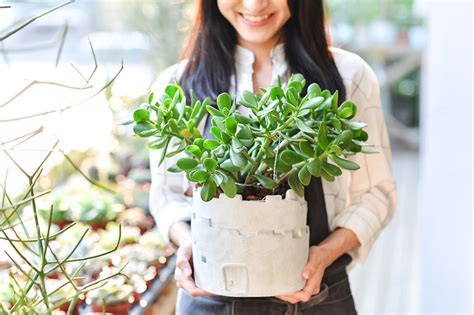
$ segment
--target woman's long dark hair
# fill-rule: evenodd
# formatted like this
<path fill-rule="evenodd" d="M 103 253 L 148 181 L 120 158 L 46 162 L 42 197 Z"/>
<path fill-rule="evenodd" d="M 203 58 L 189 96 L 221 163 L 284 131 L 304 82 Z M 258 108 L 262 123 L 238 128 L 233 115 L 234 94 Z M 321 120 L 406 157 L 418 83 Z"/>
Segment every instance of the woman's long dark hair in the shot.
<path fill-rule="evenodd" d="M 216 0 L 199 0 L 197 4 L 197 14 L 190 37 L 181 57 L 189 60 L 180 81 L 185 91 L 193 89 L 199 100 L 209 96 L 213 101 L 219 93 L 226 91 L 230 88 L 231 75 L 235 73 L 234 52 L 237 42 L 237 36 L 236 31 L 220 12 Z M 322 87 L 332 91 L 339 90 L 339 101 L 345 100 L 346 93 L 343 81 L 328 48 L 325 13 L 323 0 L 289 0 L 288 5 L 292 16 L 283 27 L 285 46 L 285 55 L 291 72 L 303 74 L 308 84 L 315 82 Z"/>

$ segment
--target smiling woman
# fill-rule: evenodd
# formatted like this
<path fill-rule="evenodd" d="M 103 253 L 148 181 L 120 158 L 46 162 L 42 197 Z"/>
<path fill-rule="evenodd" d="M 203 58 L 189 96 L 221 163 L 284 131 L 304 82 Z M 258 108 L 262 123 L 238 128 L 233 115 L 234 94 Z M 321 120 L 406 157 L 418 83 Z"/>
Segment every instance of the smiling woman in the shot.
<path fill-rule="evenodd" d="M 291 73 L 302 73 L 307 84 L 316 83 L 322 88 L 339 94 L 338 106 L 349 96 L 359 107 L 355 119 L 369 123 L 364 138 L 374 145 L 379 153 L 365 156 L 350 156 L 351 161 L 361 166 L 356 173 L 343 172 L 334 182 L 322 181 L 320 177 L 313 177 L 303 192 L 308 205 L 307 221 L 310 231 L 310 243 L 308 262 L 299 275 L 305 280 L 304 289 L 275 297 L 235 298 L 211 295 L 195 285 L 191 262 L 193 249 L 189 223 L 192 204 L 188 180 L 183 173 L 172 173 L 166 169 L 175 163 L 170 158 L 159 166 L 161 150 L 150 151 L 152 179 L 150 194 L 150 208 L 163 235 L 178 246 L 175 278 L 180 289 L 177 305 L 177 314 L 356 314 L 345 267 L 352 261 L 364 261 L 374 241 L 393 216 L 396 202 L 396 188 L 391 172 L 391 152 L 382 112 L 378 81 L 370 66 L 357 55 L 334 47 L 330 47 L 325 25 L 324 4 L 323 0 L 275 1 L 241 0 L 200 0 L 198 4 L 193 31 L 179 63 L 163 71 L 153 86 L 154 95 L 161 95 L 167 84 L 174 80 L 180 83 L 187 98 L 191 99 L 190 90 L 194 91 L 193 99 L 217 99 L 220 93 L 229 91 L 232 97 L 239 99 L 245 90 L 257 92 L 263 87 L 289 82 Z M 204 118 L 199 126 L 200 133 L 210 137 L 211 124 Z M 249 108 L 240 105 L 236 110 L 249 115 Z M 172 158 L 180 159 L 183 155 L 178 154 Z"/>

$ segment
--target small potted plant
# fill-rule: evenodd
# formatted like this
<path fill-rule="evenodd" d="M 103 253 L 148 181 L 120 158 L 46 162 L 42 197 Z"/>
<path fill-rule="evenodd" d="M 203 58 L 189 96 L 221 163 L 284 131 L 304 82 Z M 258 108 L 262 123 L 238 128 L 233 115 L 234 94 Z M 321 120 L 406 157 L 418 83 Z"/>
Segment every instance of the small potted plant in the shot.
<path fill-rule="evenodd" d="M 338 102 L 338 91 L 321 90 L 318 84 L 313 83 L 307 87 L 303 76 L 295 73 L 284 87 L 281 83 L 255 93 L 245 91 L 238 102 L 227 93 L 219 94 L 214 107 L 209 98 L 198 101 L 192 92 L 189 104 L 179 84 L 169 84 L 157 101 L 151 93 L 147 103 L 133 112 L 134 131 L 137 136 L 157 138 L 147 144 L 151 149 L 161 149 L 160 165 L 164 159 L 180 154 L 184 156 L 167 170 L 173 172 L 185 172 L 188 180 L 197 183 L 193 196 L 192 228 L 194 273 L 196 284 L 204 290 L 223 296 L 273 296 L 302 289 L 304 282 L 300 274 L 308 259 L 309 241 L 309 229 L 306 224 L 307 206 L 304 196 L 304 189 L 315 175 L 331 182 L 345 170 L 357 170 L 359 166 L 345 157 L 362 151 L 368 136 L 363 129 L 367 124 L 353 121 L 357 109 L 353 101 Z M 211 115 L 210 132 L 214 138 L 205 138 L 198 128 L 207 113 Z M 250 114 L 244 115 L 237 111 L 237 105 L 248 107 Z"/>
<path fill-rule="evenodd" d="M 70 209 L 71 205 L 70 200 L 67 196 L 66 192 L 60 192 L 53 196 L 52 204 L 54 206 L 52 207 L 53 211 L 51 219 L 52 223 L 58 225 L 59 228 L 62 229 L 73 222 L 71 218 L 71 211 Z M 39 214 L 44 220 L 48 220 L 51 209 L 51 203 L 42 202 L 42 204 L 39 208 Z"/>
<path fill-rule="evenodd" d="M 116 219 L 120 212 L 124 210 L 124 205 L 116 200 L 116 198 L 108 195 L 98 193 L 94 191 L 89 191 L 81 194 L 80 196 L 76 196 L 74 201 L 71 205 L 72 216 L 73 220 L 83 222 L 89 224 L 93 230 L 104 229 L 107 223 Z"/>
<path fill-rule="evenodd" d="M 133 291 L 133 287 L 125 282 L 123 277 L 115 278 L 108 280 L 106 285 L 88 292 L 86 302 L 92 305 L 92 312 L 101 313 L 104 308 L 106 313 L 111 313 L 117 315 L 128 315 L 131 304 L 134 302 Z"/>
<path fill-rule="evenodd" d="M 139 227 L 141 234 L 143 234 L 151 228 L 153 224 L 153 220 L 151 217 L 147 216 L 144 209 L 136 207 L 137 208 L 131 208 L 127 209 L 120 213 L 116 221 L 124 226 L 128 226 Z"/>

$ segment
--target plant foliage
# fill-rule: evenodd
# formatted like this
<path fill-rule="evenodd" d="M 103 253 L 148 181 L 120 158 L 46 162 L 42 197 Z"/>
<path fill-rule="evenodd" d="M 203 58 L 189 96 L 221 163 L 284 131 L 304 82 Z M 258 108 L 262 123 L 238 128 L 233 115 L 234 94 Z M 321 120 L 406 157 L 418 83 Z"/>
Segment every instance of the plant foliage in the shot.
<path fill-rule="evenodd" d="M 304 186 L 309 185 L 312 176 L 320 176 L 329 181 L 334 181 L 336 176 L 341 175 L 343 170 L 356 170 L 360 167 L 346 157 L 361 152 L 368 138 L 368 133 L 362 129 L 367 125 L 353 120 L 357 112 L 357 106 L 349 100 L 340 103 L 338 99 L 338 91 L 321 90 L 319 84 L 313 83 L 306 87 L 306 82 L 302 74 L 293 74 L 286 85 L 282 85 L 279 79 L 277 85 L 263 89 L 258 93 L 244 91 L 238 101 L 234 99 L 227 93 L 220 94 L 213 107 L 210 99 L 198 100 L 192 92 L 189 104 L 179 84 L 169 84 L 157 100 L 152 92 L 147 102 L 134 111 L 132 120 L 134 133 L 140 137 L 153 137 L 148 148 L 161 150 L 160 164 L 167 158 L 184 153 L 184 157 L 180 158 L 168 171 L 173 172 L 185 172 L 188 180 L 202 184 L 201 195 L 203 200 L 208 201 L 215 197 L 219 188 L 229 197 L 233 197 L 247 185 L 262 186 L 269 189 L 275 189 L 286 182 L 299 196 L 304 194 Z M 198 127 L 207 114 L 211 115 L 211 123 L 210 132 L 215 138 L 204 138 Z M 237 110 L 238 105 L 246 107 L 251 111 L 248 115 L 244 115 Z"/>

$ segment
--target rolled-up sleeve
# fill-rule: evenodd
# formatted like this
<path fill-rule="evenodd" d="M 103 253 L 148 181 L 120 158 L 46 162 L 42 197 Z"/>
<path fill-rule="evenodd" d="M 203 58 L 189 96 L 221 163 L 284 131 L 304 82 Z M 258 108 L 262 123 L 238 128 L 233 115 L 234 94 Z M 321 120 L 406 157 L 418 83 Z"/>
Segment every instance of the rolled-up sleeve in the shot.
<path fill-rule="evenodd" d="M 155 220 L 159 230 L 165 239 L 169 242 L 169 230 L 172 224 L 178 221 L 186 221 L 190 220 L 190 216 L 192 203 L 192 198 L 185 195 L 189 183 L 183 172 L 179 173 L 174 173 L 167 171 L 167 168 L 175 164 L 177 160 L 186 155 L 182 153 L 170 158 L 166 158 L 160 166 L 158 165 L 162 153 L 162 149 L 157 150 L 149 150 L 149 155 L 151 178 L 151 186 L 149 196 L 149 203 L 150 211 Z M 178 64 L 164 70 L 159 76 L 151 88 L 155 95 L 155 99 L 159 98 L 167 84 L 171 81 L 174 75 L 177 75 L 177 70 Z"/>
<path fill-rule="evenodd" d="M 397 200 L 396 184 L 392 174 L 391 150 L 387 131 L 382 111 L 379 82 L 370 66 L 364 62 L 361 74 L 354 84 L 352 93 L 347 97 L 358 105 L 359 111 L 355 118 L 356 121 L 363 121 L 369 125 L 365 128 L 369 136 L 368 143 L 375 146 L 370 149 L 378 153 L 358 154 L 349 158 L 360 165 L 360 170 L 350 172 L 349 187 L 349 201 L 347 206 L 335 216 L 331 223 L 331 229 L 342 227 L 349 229 L 355 233 L 361 245 L 357 248 L 349 252 L 356 261 L 364 262 L 371 247 L 384 227 L 389 223 L 395 211 Z"/>

